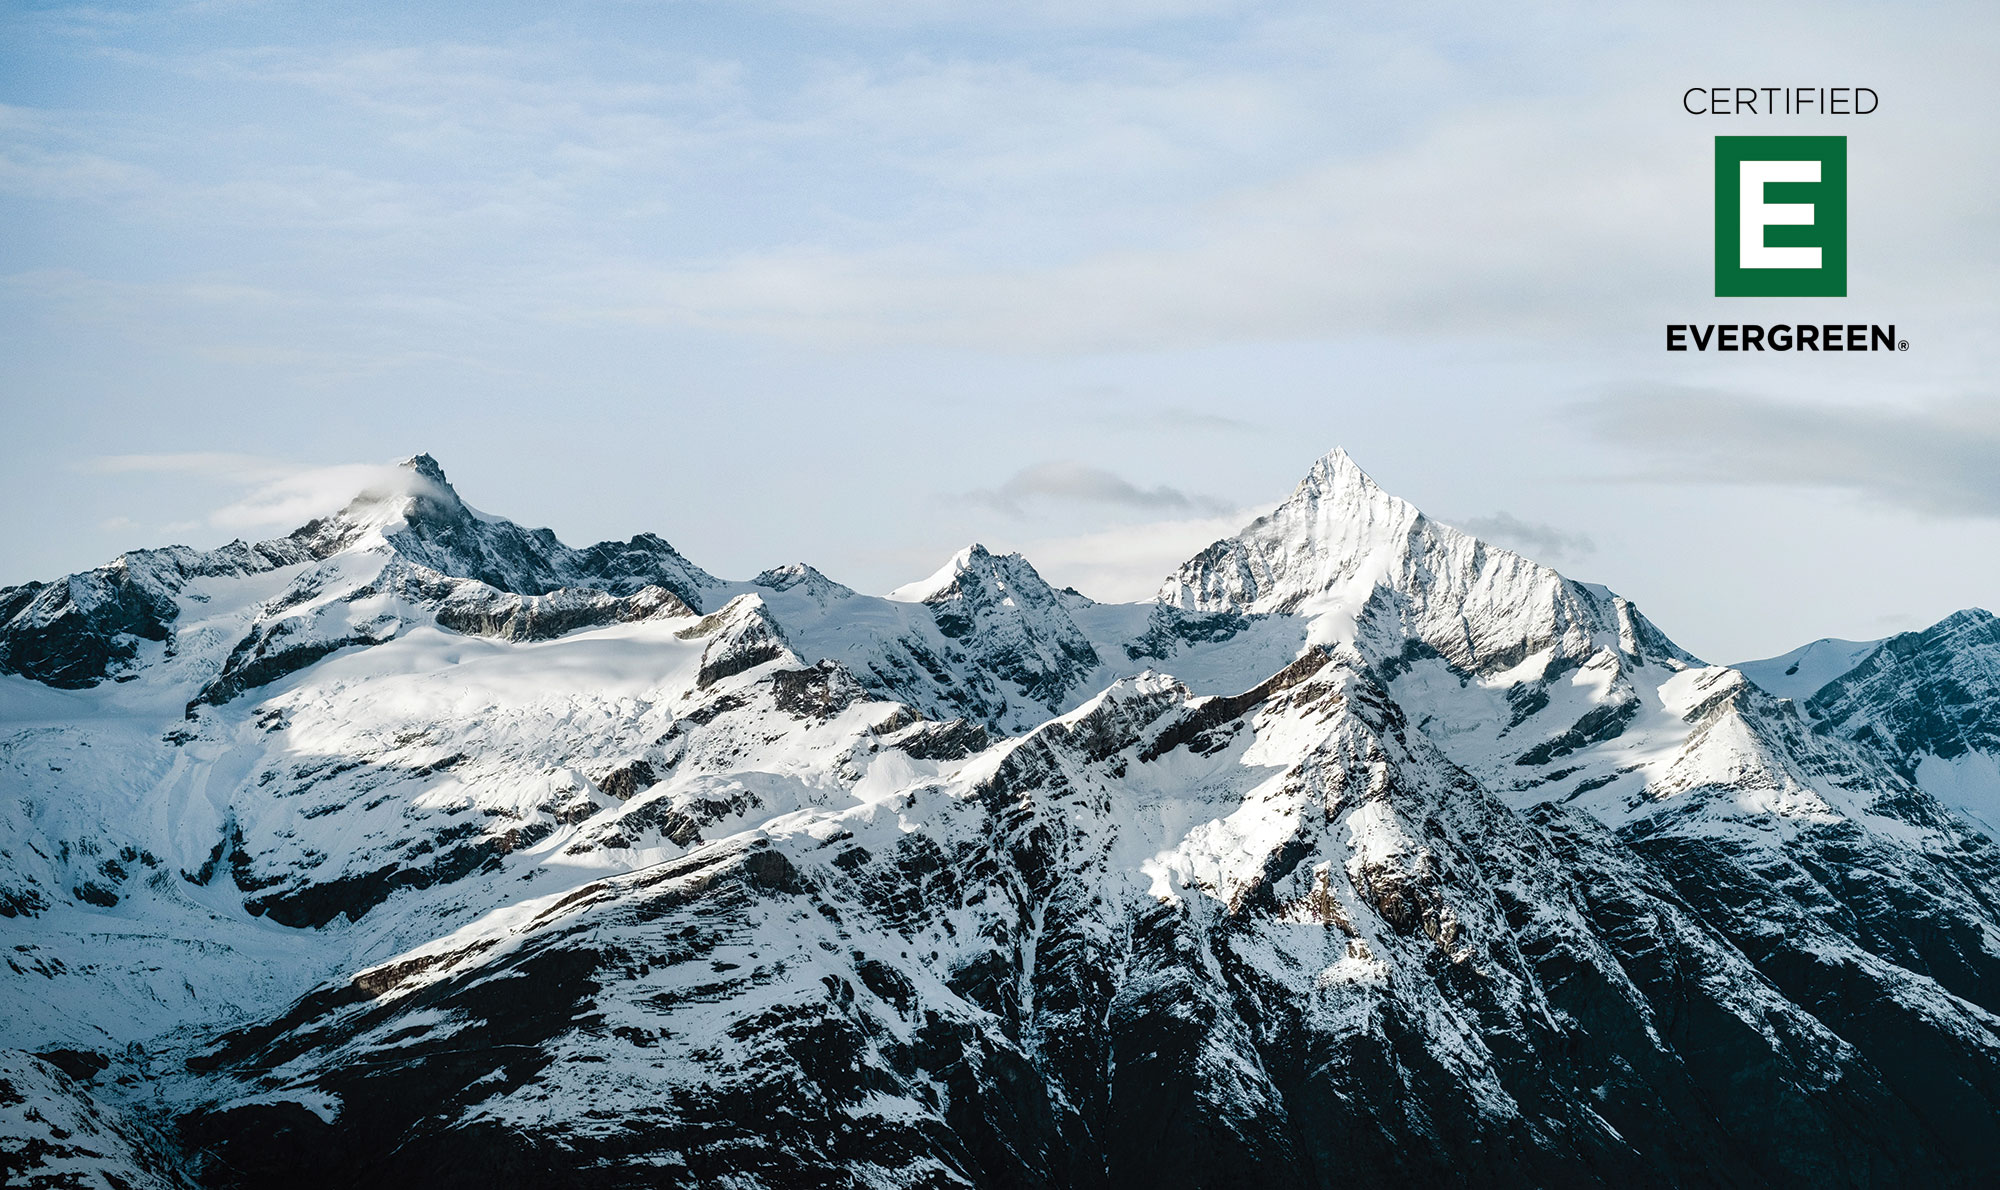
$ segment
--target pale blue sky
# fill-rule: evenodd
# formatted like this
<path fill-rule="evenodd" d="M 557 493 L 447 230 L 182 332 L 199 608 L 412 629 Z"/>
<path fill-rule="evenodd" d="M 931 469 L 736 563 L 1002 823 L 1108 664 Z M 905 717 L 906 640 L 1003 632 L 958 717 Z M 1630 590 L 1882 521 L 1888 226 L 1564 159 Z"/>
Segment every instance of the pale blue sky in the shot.
<path fill-rule="evenodd" d="M 1690 649 L 1723 660 L 1777 652 L 1818 635 L 1875 636 L 2000 598 L 2000 418 L 1992 384 L 2000 245 L 1995 15 L 1989 5 L 1749 7 L 1258 5 L 1179 0 L 994 7 L 938 2 L 711 4 L 337 6 L 209 0 L 190 4 L 0 6 L 0 583 L 53 577 L 139 546 L 271 535 L 339 496 L 362 465 L 428 449 L 474 504 L 582 542 L 657 530 L 710 570 L 735 577 L 800 558 L 865 591 L 918 578 L 966 540 L 1025 550 L 1054 579 L 1129 598 L 1248 509 L 1279 498 L 1320 452 L 1341 443 L 1390 490 L 1633 597 Z M 1849 134 L 1853 296 L 1839 302 L 1721 301 L 1709 294 L 1709 151 L 1718 131 Z M 1666 321 L 1894 320 L 1913 350 L 1893 357 L 1741 359 L 1663 353 Z M 1864 119 L 1703 120 L 1680 112 L 1681 90 L 1701 84 L 1872 85 L 1882 110 Z"/>

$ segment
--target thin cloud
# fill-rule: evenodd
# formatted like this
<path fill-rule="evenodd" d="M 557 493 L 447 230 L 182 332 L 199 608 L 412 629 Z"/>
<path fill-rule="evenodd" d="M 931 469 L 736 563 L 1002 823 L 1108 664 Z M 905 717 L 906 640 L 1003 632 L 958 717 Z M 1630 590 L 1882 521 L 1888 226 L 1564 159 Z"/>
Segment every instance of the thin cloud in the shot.
<path fill-rule="evenodd" d="M 1460 527 L 1480 538 L 1547 562 L 1572 561 L 1595 552 L 1595 543 L 1586 535 L 1568 532 L 1544 523 L 1524 521 L 1503 509 L 1489 516 L 1471 518 L 1457 522 Z"/>
<path fill-rule="evenodd" d="M 977 490 L 967 494 L 967 500 L 1018 516 L 1028 504 L 1041 502 L 1108 506 L 1157 513 L 1218 514 L 1230 505 L 1210 497 L 1190 494 L 1168 485 L 1145 489 L 1110 471 L 1075 462 L 1057 461 L 1035 464 L 1016 473 L 997 488 Z"/>
<path fill-rule="evenodd" d="M 1215 542 L 1233 535 L 1276 506 L 1266 505 L 1205 517 L 1161 520 L 1092 533 L 1031 541 L 1019 549 L 1051 584 L 1072 587 L 1097 600 L 1119 602 L 1151 599 L 1179 566 Z"/>
<path fill-rule="evenodd" d="M 1671 481 L 1747 484 L 1842 490 L 1935 516 L 2000 517 L 2000 399 L 1962 398 L 1913 408 L 1792 402 L 1723 390 L 1653 386 L 1610 393 L 1587 404 L 1582 410 L 1598 437 L 1652 457 L 1654 465 L 1645 478 Z"/>
<path fill-rule="evenodd" d="M 208 452 L 108 455 L 90 460 L 89 469 L 102 474 L 143 474 L 179 476 L 234 490 L 234 497 L 209 511 L 201 523 L 231 532 L 293 528 L 341 508 L 359 493 L 404 482 L 407 474 L 396 466 L 379 464 L 302 465 L 255 455 Z"/>
<path fill-rule="evenodd" d="M 703 328 L 843 347 L 920 342 L 1028 354 L 1402 334 L 1624 335 L 1656 320 L 1657 295 L 1701 292 L 1705 161 L 1652 80 L 1685 31 L 1660 18 L 1559 5 L 1532 19 L 1447 11 L 1416 20 L 1242 10 L 1230 0 L 1120 0 L 1075 20 L 1143 23 L 1208 12 L 1215 40 L 1150 50 L 1085 44 L 1059 55 L 1028 52 L 1004 37 L 977 51 L 813 56 L 772 71 L 744 46 L 643 50 L 503 29 L 462 42 L 121 51 L 155 77 L 181 76 L 260 112 L 307 112 L 327 125 L 305 156 L 272 150 L 245 163 L 188 156 L 193 137 L 158 114 L 83 115 L 1 108 L 0 190 L 123 201 L 123 215 L 246 244 L 241 273 L 295 276 L 342 308 L 391 288 L 418 302 L 453 294 L 468 315 Z M 1881 177 L 1952 179 L 1922 200 L 1927 219 L 1894 221 L 1913 239 L 1867 259 L 1917 262 L 1880 279 L 1883 294 L 1986 301 L 1990 253 L 1962 251 L 1990 221 L 1991 169 L 1928 169 L 1946 149 L 1962 165 L 1967 141 L 1943 119 L 1880 147 L 1854 181 L 1857 211 Z M 1830 14 L 1796 48 L 1882 42 L 1884 77 L 1982 78 L 1990 37 L 1969 37 L 1943 50 L 1919 32 L 1878 39 L 1882 17 Z M 866 25 L 969 21 L 1017 32 L 1021 17 L 951 0 L 886 0 L 855 6 L 772 0 Z M 1753 47 L 1777 19 L 1731 13 Z M 389 334 L 407 320 L 380 308 L 361 315 Z M 327 332 L 316 324 L 271 335 L 289 346 Z M 1579 69 L 1576 47 L 1626 46 Z M 730 233 L 664 236 L 664 227 L 712 225 Z M 1367 110 L 1367 121 L 1327 121 L 1327 110 Z M 1569 78 L 1559 95 L 1520 79 Z M 307 268 L 279 249 L 311 243 Z M 1466 201 L 1465 178 L 1486 179 L 1476 202 Z"/>
<path fill-rule="evenodd" d="M 1253 435 L 1267 432 L 1267 428 L 1255 422 L 1181 404 L 1154 407 L 1149 396 L 1137 396 L 1121 386 L 1097 385 L 1076 389 L 1076 397 L 1102 403 L 1102 408 L 1089 419 L 1096 424 L 1128 433 L 1179 435 Z"/>
<path fill-rule="evenodd" d="M 824 344 L 913 343 L 1055 353 L 1387 333 L 1515 333 L 1576 335 L 1579 326 L 1622 325 L 1652 301 L 1642 296 L 1699 281 L 1698 259 L 1678 247 L 1699 237 L 1698 211 L 1677 196 L 1701 190 L 1700 161 L 1680 152 L 1657 130 L 1640 131 L 1622 99 L 1580 119 L 1535 101 L 1493 106 L 1384 152 L 1319 161 L 1281 178 L 1253 181 L 1186 208 L 1175 232 L 1145 243 L 1045 260 L 940 260 L 907 250 L 765 249 L 702 268 L 635 266 L 598 287 L 612 299 L 579 317 L 664 325 L 694 325 Z M 1448 199 L 1466 175 L 1506 179 L 1507 184 L 1471 207 Z M 1561 151 L 1578 140 L 1597 147 L 1587 156 Z M 1635 238 L 1635 224 L 1660 230 Z"/>

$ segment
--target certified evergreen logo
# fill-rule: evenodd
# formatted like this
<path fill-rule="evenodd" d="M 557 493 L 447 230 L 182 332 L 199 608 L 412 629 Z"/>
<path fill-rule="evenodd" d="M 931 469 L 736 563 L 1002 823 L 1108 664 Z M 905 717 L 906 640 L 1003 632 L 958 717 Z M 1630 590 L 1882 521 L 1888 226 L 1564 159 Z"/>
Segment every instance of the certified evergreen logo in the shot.
<path fill-rule="evenodd" d="M 1845 297 L 1847 285 L 1846 136 L 1716 136 L 1715 141 L 1715 294 L 1719 297 Z"/>

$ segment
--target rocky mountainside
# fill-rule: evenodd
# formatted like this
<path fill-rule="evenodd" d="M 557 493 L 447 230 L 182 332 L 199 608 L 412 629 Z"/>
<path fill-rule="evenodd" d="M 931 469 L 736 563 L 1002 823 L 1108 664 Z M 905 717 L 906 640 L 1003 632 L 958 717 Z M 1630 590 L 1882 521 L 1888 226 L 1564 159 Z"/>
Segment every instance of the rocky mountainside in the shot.
<path fill-rule="evenodd" d="M 1816 642 L 1811 652 L 1747 666 L 1754 679 L 1795 699 L 1822 729 L 1888 757 L 1901 774 L 1991 834 L 2000 835 L 2000 622 L 1982 608 L 1960 611 L 1927 629 L 1873 642 Z"/>
<path fill-rule="evenodd" d="M 0 592 L 0 918 L 9 968 L 0 986 L 0 1172 L 26 1185 L 1093 1186 L 1989 1186 L 2000 1170 L 2000 857 L 1987 816 L 2000 817 L 2000 635 L 1986 612 L 1964 612 L 1924 633 L 1730 670 L 1687 655 L 1624 599 L 1426 518 L 1335 451 L 1270 515 L 1189 560 L 1148 604 L 1098 604 L 976 544 L 888 599 L 858 594 L 801 563 L 726 583 L 651 536 L 579 550 L 466 507 L 426 455 L 395 484 L 272 543 L 128 555 L 92 573 Z"/>

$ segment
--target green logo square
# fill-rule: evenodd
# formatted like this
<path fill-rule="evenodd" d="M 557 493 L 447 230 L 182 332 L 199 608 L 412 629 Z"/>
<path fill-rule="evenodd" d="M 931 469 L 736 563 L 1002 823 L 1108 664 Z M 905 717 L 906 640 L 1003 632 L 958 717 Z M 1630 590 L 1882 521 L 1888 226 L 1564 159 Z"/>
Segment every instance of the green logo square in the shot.
<path fill-rule="evenodd" d="M 1715 142 L 1715 294 L 1719 297 L 1846 297 L 1847 277 L 1846 195 L 1847 167 L 1845 136 L 1717 136 Z"/>

